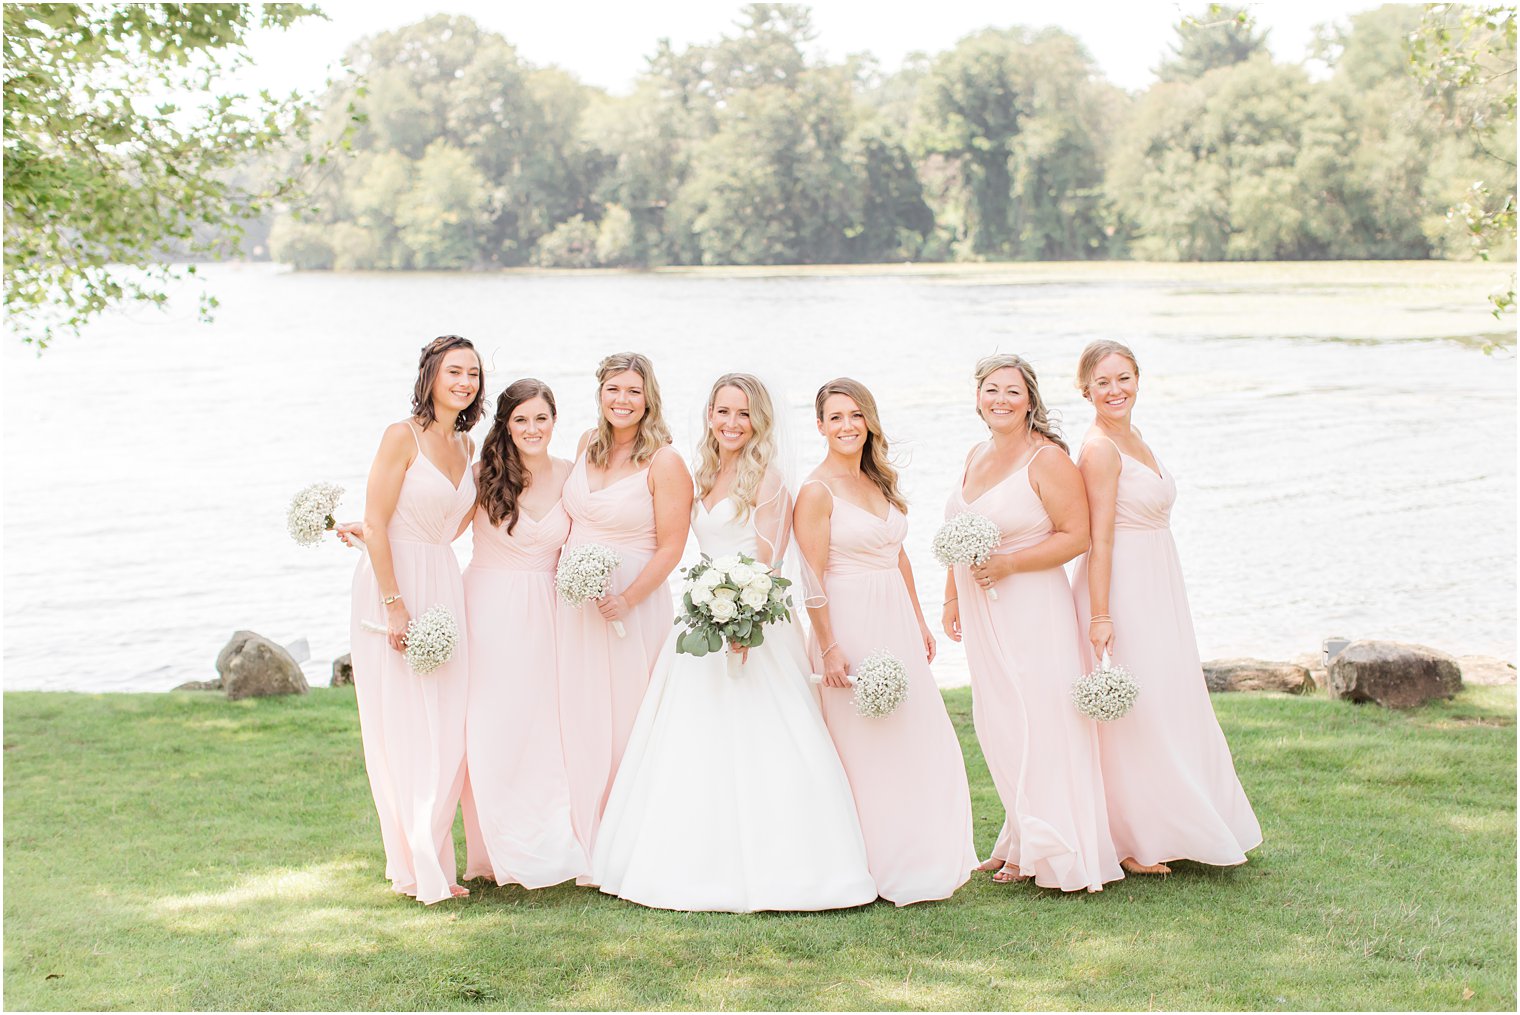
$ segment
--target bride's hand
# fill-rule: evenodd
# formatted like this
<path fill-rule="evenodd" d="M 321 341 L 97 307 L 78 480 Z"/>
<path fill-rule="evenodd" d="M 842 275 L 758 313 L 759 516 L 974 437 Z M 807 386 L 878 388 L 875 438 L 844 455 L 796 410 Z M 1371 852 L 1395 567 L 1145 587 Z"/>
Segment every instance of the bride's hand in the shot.
<path fill-rule="evenodd" d="M 742 663 L 747 662 L 747 658 L 749 647 L 734 642 L 729 643 L 729 651 L 734 654 L 738 655 Z"/>
<path fill-rule="evenodd" d="M 846 688 L 851 685 L 847 678 L 848 668 L 848 662 L 842 650 L 836 645 L 832 647 L 823 655 L 824 669 L 822 682 L 824 686 L 836 688 Z"/>

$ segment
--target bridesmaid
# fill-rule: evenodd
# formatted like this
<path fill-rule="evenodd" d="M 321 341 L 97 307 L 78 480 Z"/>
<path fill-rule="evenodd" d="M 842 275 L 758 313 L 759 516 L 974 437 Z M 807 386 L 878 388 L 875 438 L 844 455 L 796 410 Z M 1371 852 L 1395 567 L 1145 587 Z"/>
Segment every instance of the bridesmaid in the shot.
<path fill-rule="evenodd" d="M 981 566 L 956 566 L 947 574 L 943 623 L 949 638 L 964 640 L 972 682 L 974 726 L 1007 816 L 989 864 L 998 883 L 1033 878 L 1038 886 L 1069 891 L 1100 891 L 1105 883 L 1123 877 L 1108 833 L 1094 722 L 1075 711 L 1068 695 L 1082 665 L 1076 617 L 1063 565 L 1088 548 L 1088 522 L 1081 478 L 1048 416 L 1033 369 L 1019 357 L 1007 354 L 984 357 L 976 366 L 976 410 L 990 431 L 990 439 L 970 449 L 960 484 L 947 503 L 947 518 L 970 510 L 995 522 L 1003 535 L 997 551 Z"/>
<path fill-rule="evenodd" d="M 799 490 L 794 519 L 795 537 L 805 559 L 804 580 L 814 575 L 805 600 L 812 623 L 815 656 L 823 660 L 822 709 L 853 791 L 866 844 L 869 869 L 881 896 L 900 906 L 948 897 L 967 880 L 976 860 L 968 782 L 960 746 L 929 667 L 936 645 L 919 608 L 911 566 L 902 544 L 907 531 L 906 503 L 898 490 L 873 396 L 860 382 L 841 377 L 820 387 L 815 399 L 818 430 L 828 441 L 828 454 Z M 856 714 L 847 675 L 851 666 L 883 648 L 905 663 L 911 685 L 906 702 L 887 718 L 865 718 Z"/>
<path fill-rule="evenodd" d="M 1141 373 L 1132 351 L 1115 341 L 1089 343 L 1079 359 L 1078 386 L 1095 411 L 1095 420 L 1084 440 L 1079 463 L 1088 493 L 1092 547 L 1076 567 L 1074 592 L 1077 610 L 1088 634 L 1084 651 L 1088 668 L 1106 652 L 1135 676 L 1142 690 L 1128 716 L 1099 726 L 1099 741 L 1110 826 L 1126 871 L 1169 874 L 1168 861 L 1184 858 L 1222 867 L 1246 862 L 1245 852 L 1262 843 L 1261 829 L 1235 773 L 1229 749 L 1208 699 L 1176 547 L 1167 523 L 1176 492 L 1174 479 L 1131 423 Z"/>
<path fill-rule="evenodd" d="M 598 368 L 598 425 L 581 438 L 575 463 L 564 486 L 563 504 L 572 524 L 567 546 L 598 542 L 617 551 L 622 560 L 606 596 L 588 605 L 558 607 L 559 685 L 563 747 L 568 770 L 572 818 L 577 838 L 589 857 L 607 798 L 655 662 L 674 621 L 674 605 L 666 580 L 679 561 L 687 539 L 693 500 L 692 477 L 670 444 L 670 433 L 662 415 L 659 389 L 650 360 L 639 353 L 619 353 L 604 358 Z M 614 634 L 613 620 L 622 621 L 626 636 Z"/>
<path fill-rule="evenodd" d="M 364 755 L 386 853 L 386 874 L 396 891 L 430 904 L 469 892 L 457 884 L 452 827 L 464 780 L 465 713 L 468 690 L 468 648 L 463 638 L 450 661 L 423 677 L 413 673 L 402 655 L 409 620 L 436 605 L 446 606 L 461 626 L 466 618 L 463 587 L 452 543 L 475 504 L 475 486 L 470 464 L 474 451 L 467 433 L 482 414 L 482 365 L 472 344 L 460 336 L 441 336 L 423 348 L 409 418 L 387 427 L 369 474 L 362 532 L 367 551 L 357 566 L 352 585 L 352 657 Z M 360 626 L 363 621 L 385 625 L 383 636 Z"/>
<path fill-rule="evenodd" d="M 476 469 L 479 498 L 474 514 L 473 557 L 463 576 L 468 623 L 470 676 L 466 722 L 467 780 L 463 799 L 467 847 L 466 877 L 490 876 L 499 884 L 517 883 L 529 888 L 546 887 L 586 873 L 588 861 L 572 829 L 567 776 L 561 740 L 556 662 L 554 570 L 571 526 L 560 497 L 572 463 L 549 455 L 556 415 L 553 392 L 541 381 L 527 377 L 503 390 Z"/>

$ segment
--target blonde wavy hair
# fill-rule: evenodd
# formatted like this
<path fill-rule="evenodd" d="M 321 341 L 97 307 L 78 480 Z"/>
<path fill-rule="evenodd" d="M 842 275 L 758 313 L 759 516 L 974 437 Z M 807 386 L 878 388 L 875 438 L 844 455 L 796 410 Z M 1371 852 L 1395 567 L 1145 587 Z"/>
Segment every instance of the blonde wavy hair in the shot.
<path fill-rule="evenodd" d="M 819 389 L 815 398 L 815 411 L 818 422 L 823 422 L 825 401 L 832 395 L 839 394 L 851 398 L 862 411 L 868 431 L 861 458 L 861 471 L 877 485 L 890 504 L 907 514 L 907 502 L 898 489 L 898 473 L 889 461 L 887 440 L 883 431 L 874 397 L 862 383 L 850 378 L 841 377 L 827 382 Z"/>
<path fill-rule="evenodd" d="M 743 373 L 727 373 L 715 381 L 706 404 L 706 428 L 698 449 L 698 462 L 694 472 L 697 500 L 702 501 L 715 486 L 720 466 L 720 448 L 711 426 L 711 415 L 719 393 L 725 387 L 737 388 L 747 397 L 752 435 L 739 453 L 735 482 L 729 495 L 737 504 L 739 520 L 746 519 L 754 509 L 763 482 L 776 456 L 774 432 L 774 409 L 769 393 L 760 380 L 752 375 Z"/>
<path fill-rule="evenodd" d="M 1098 340 L 1088 344 L 1083 350 L 1080 356 L 1077 371 L 1076 388 L 1086 397 L 1098 364 L 1109 355 L 1117 354 L 1130 361 L 1137 379 L 1141 373 L 1134 353 L 1124 344 L 1111 340 Z"/>
<path fill-rule="evenodd" d="M 606 356 L 597 367 L 596 415 L 598 420 L 595 432 L 586 446 L 587 463 L 602 469 L 608 465 L 613 445 L 613 430 L 603 411 L 601 401 L 601 387 L 609 377 L 630 370 L 638 373 L 642 381 L 646 407 L 644 414 L 638 423 L 631 458 L 633 464 L 640 465 L 650 460 L 657 451 L 672 442 L 671 433 L 663 418 L 661 396 L 651 360 L 639 353 L 623 352 Z"/>
<path fill-rule="evenodd" d="M 1040 393 L 1036 375 L 1032 366 L 1022 358 L 1013 354 L 994 354 L 979 359 L 974 372 L 976 390 L 993 373 L 1000 369 L 1011 368 L 1018 370 L 1026 386 L 1030 408 L 1027 418 L 1030 431 L 1042 435 L 1063 450 L 1069 453 L 1069 449 Z"/>

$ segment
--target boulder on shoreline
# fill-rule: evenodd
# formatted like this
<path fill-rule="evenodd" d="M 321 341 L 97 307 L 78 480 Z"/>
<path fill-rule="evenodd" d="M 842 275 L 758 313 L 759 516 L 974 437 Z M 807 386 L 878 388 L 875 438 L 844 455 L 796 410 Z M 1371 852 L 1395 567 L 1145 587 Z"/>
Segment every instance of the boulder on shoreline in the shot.
<path fill-rule="evenodd" d="M 1392 708 L 1413 708 L 1432 700 L 1452 698 L 1462 687 L 1462 674 L 1457 660 L 1443 652 L 1423 646 L 1388 641 L 1366 640 L 1353 642 L 1332 659 L 1328 668 L 1330 692 L 1333 697 L 1356 702 L 1370 701 Z"/>
<path fill-rule="evenodd" d="M 200 681 L 188 681 L 173 688 L 174 691 L 209 691 L 222 689 L 222 682 L 219 677 L 208 680 Z"/>
<path fill-rule="evenodd" d="M 1295 694 L 1312 692 L 1316 685 L 1308 668 L 1291 662 L 1276 662 L 1244 658 L 1205 661 L 1202 665 L 1206 684 L 1210 693 L 1233 692 L 1274 691 Z"/>
<path fill-rule="evenodd" d="M 306 694 L 309 689 L 303 673 L 291 655 L 283 647 L 251 631 L 242 630 L 235 633 L 219 654 L 216 663 L 221 679 L 221 686 L 229 700 L 237 700 L 245 697 L 290 694 Z"/>
<path fill-rule="evenodd" d="M 350 653 L 342 655 L 333 661 L 332 670 L 332 678 L 330 683 L 331 687 L 348 686 L 353 684 L 353 670 Z"/>

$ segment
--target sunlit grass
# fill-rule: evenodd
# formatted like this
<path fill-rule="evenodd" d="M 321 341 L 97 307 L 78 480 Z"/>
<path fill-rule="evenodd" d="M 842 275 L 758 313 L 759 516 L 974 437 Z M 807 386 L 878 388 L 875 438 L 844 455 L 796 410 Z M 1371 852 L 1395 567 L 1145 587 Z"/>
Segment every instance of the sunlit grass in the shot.
<path fill-rule="evenodd" d="M 1224 694 L 1214 700 L 1267 838 L 1245 867 L 1223 871 L 1183 863 L 1168 880 L 1131 878 L 1096 896 L 1064 896 L 1026 886 L 998 887 L 981 874 L 950 901 L 901 910 L 882 904 L 842 913 L 743 916 L 652 912 L 570 885 L 537 892 L 475 884 L 471 899 L 424 908 L 387 890 L 349 690 L 316 690 L 309 698 L 229 703 L 215 695 L 98 695 L 19 693 L 5 695 L 5 1004 L 12 1008 L 452 1009 L 551 1008 L 1007 1009 L 1142 1008 L 1514 1009 L 1515 1003 L 1515 691 L 1471 687 L 1455 701 L 1404 714 L 1312 698 Z M 984 853 L 1002 816 L 970 729 L 968 692 L 946 693 L 966 751 Z"/>

